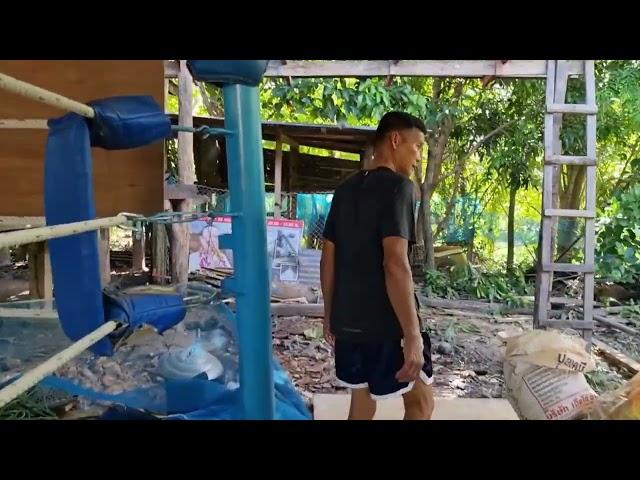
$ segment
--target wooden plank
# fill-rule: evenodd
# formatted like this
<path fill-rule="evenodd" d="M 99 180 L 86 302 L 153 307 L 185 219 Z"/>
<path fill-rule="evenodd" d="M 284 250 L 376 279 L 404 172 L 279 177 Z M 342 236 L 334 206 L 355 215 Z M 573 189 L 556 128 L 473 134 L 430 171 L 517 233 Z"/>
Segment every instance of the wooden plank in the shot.
<path fill-rule="evenodd" d="M 47 119 L 0 119 L 0 129 L 20 129 L 43 130 L 48 130 Z"/>
<path fill-rule="evenodd" d="M 595 76 L 595 60 L 584 60 L 584 71 L 586 98 L 586 104 L 591 106 L 596 107 L 596 94 L 595 87 L 596 83 Z"/>
<path fill-rule="evenodd" d="M 596 159 L 597 163 L 597 119 L 596 115 L 588 115 L 586 119 L 586 134 L 587 152 L 587 156 Z"/>
<path fill-rule="evenodd" d="M 588 273 L 594 273 L 594 264 L 579 264 L 557 263 L 543 263 L 543 270 L 549 272 L 565 272 Z"/>
<path fill-rule="evenodd" d="M 268 65 L 265 77 L 321 77 L 386 76 L 390 75 L 403 76 L 431 76 L 480 77 L 491 75 L 498 77 L 541 78 L 545 77 L 546 67 L 546 60 L 510 60 L 503 64 L 500 60 L 406 60 L 395 63 L 391 61 L 299 61 L 291 60 L 284 64 L 278 60 L 271 60 Z M 179 67 L 176 61 L 170 60 L 165 62 L 164 78 L 174 78 L 178 76 Z M 579 75 L 584 72 L 583 61 L 570 61 L 570 75 Z"/>
<path fill-rule="evenodd" d="M 597 171 L 595 166 L 586 167 L 586 209 L 588 210 L 595 211 L 596 207 L 597 194 L 596 190 L 597 184 L 597 178 L 596 180 Z"/>
<path fill-rule="evenodd" d="M 592 343 L 596 347 L 597 351 L 606 361 L 612 365 L 626 370 L 635 375 L 640 372 L 640 363 L 615 349 L 607 344 L 597 339 L 593 339 Z"/>
<path fill-rule="evenodd" d="M 595 157 L 583 156 L 554 155 L 549 155 L 545 154 L 545 164 L 556 165 L 572 165 L 591 166 L 595 166 L 597 162 Z"/>
<path fill-rule="evenodd" d="M 145 252 L 145 235 L 143 230 L 139 232 L 134 232 L 132 242 L 132 271 L 146 271 Z"/>
<path fill-rule="evenodd" d="M 34 318 L 45 320 L 58 320 L 58 315 L 56 310 L 51 309 L 19 308 L 4 307 L 0 309 L 0 318 Z"/>
<path fill-rule="evenodd" d="M 107 227 L 99 230 L 98 236 L 99 238 L 100 262 L 101 266 L 101 280 L 103 288 L 110 284 L 111 278 L 110 251 L 110 231 Z"/>
<path fill-rule="evenodd" d="M 488 75 L 499 77 L 542 78 L 546 76 L 546 60 L 510 60 L 503 65 L 501 61 L 491 60 L 403 60 L 396 63 L 389 61 L 289 61 L 284 66 L 279 62 L 269 62 L 265 77 L 328 77 L 387 76 L 392 75 L 401 76 L 471 77 L 484 77 Z M 579 61 L 570 62 L 569 71 L 571 75 L 582 74 L 584 70 L 583 62 Z"/>
<path fill-rule="evenodd" d="M 562 319 L 552 320 L 547 319 L 539 322 L 539 325 L 543 327 L 556 328 L 560 329 L 565 328 L 570 328 L 578 330 L 592 330 L 594 327 L 594 323 L 589 321 L 581 320 L 566 320 Z"/>
<path fill-rule="evenodd" d="M 596 216 L 595 211 L 583 210 L 561 209 L 547 209 L 543 212 L 545 216 L 553 217 L 574 218 L 595 218 Z"/>
<path fill-rule="evenodd" d="M 288 135 L 281 132 L 279 132 L 279 135 L 283 143 L 284 143 L 291 146 L 299 148 L 300 147 L 300 143 L 299 142 Z"/>
<path fill-rule="evenodd" d="M 144 61 L 118 60 L 0 60 L 0 72 L 84 103 L 97 98 L 105 98 L 122 95 L 150 95 L 162 106 L 164 99 L 163 63 L 159 60 Z M 108 217 L 123 211 L 152 214 L 162 209 L 164 171 L 162 167 L 163 141 L 145 147 L 125 150 L 93 149 L 93 177 L 98 217 Z M 47 130 L 14 129 L 0 129 L 0 168 L 4 185 L 0 192 L 0 214 L 8 216 L 44 216 L 44 164 Z M 20 120 L 57 118 L 66 113 L 58 109 L 5 91 L 0 91 L 0 118 Z"/>
<path fill-rule="evenodd" d="M 188 277 L 188 267 L 190 223 L 178 223 L 172 225 L 171 256 L 171 271 L 172 283 L 179 284 L 187 283 Z M 179 89 L 179 124 L 189 127 L 193 126 L 193 82 L 185 60 L 180 60 Z M 180 182 L 186 185 L 192 185 L 195 180 L 195 170 L 193 146 L 193 134 L 181 132 L 178 135 L 178 174 Z M 192 204 L 191 200 L 176 201 L 176 211 L 190 211 Z"/>
<path fill-rule="evenodd" d="M 547 60 L 546 65 L 546 84 L 545 95 L 546 105 L 550 105 L 554 103 L 555 89 L 555 81 L 550 81 L 551 79 L 555 80 L 556 74 L 556 60 Z"/>
<path fill-rule="evenodd" d="M 30 289 L 30 298 L 37 299 L 51 300 L 53 297 L 53 284 L 51 266 L 49 251 L 47 242 L 40 242 L 29 245 Z"/>
<path fill-rule="evenodd" d="M 604 317 L 600 315 L 594 314 L 593 319 L 597 322 L 607 326 L 621 331 L 627 333 L 631 335 L 640 337 L 640 331 L 634 329 L 621 324 L 617 322 L 610 319 Z"/>
<path fill-rule="evenodd" d="M 282 171 L 283 143 L 280 137 L 276 142 L 275 157 L 274 180 L 274 218 L 278 219 L 281 218 L 282 192 Z"/>
<path fill-rule="evenodd" d="M 155 284 L 166 284 L 169 277 L 167 255 L 169 247 L 169 239 L 167 233 L 166 225 L 154 223 L 152 226 L 152 233 L 151 238 L 152 242 L 152 277 Z"/>
<path fill-rule="evenodd" d="M 470 300 L 451 300 L 436 298 L 425 297 L 423 294 L 417 294 L 420 306 L 438 308 L 468 310 L 485 313 L 497 314 L 501 312 L 504 306 L 500 304 L 483 302 Z"/>
<path fill-rule="evenodd" d="M 324 304 L 297 304 L 275 303 L 271 303 L 271 314 L 274 316 L 291 316 L 322 317 L 324 316 Z"/>
<path fill-rule="evenodd" d="M 39 227 L 45 226 L 46 222 L 44 217 L 38 216 L 39 217 L 9 216 L 0 216 L 0 231 L 14 230 L 21 229 Z"/>
<path fill-rule="evenodd" d="M 593 115 L 597 113 L 597 107 L 592 106 L 584 104 L 560 104 L 556 103 L 551 105 L 547 107 L 547 112 L 551 113 L 574 114 L 584 114 Z"/>

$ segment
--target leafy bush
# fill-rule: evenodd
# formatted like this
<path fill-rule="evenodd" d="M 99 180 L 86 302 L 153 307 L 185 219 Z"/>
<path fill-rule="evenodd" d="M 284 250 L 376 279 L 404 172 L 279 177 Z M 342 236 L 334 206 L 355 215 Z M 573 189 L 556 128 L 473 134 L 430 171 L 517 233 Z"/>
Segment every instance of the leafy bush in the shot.
<path fill-rule="evenodd" d="M 640 279 L 640 184 L 636 184 L 624 192 L 616 194 L 610 205 L 605 211 L 605 215 L 599 226 L 596 251 L 598 263 L 598 271 L 599 275 L 612 281 L 630 284 L 636 284 Z"/>
<path fill-rule="evenodd" d="M 504 303 L 511 307 L 517 307 L 522 306 L 522 300 L 518 297 L 531 294 L 531 287 L 526 284 L 522 270 L 517 268 L 512 275 L 505 275 L 504 269 L 496 270 L 489 270 L 472 266 L 455 267 L 447 273 L 431 270 L 425 271 L 425 282 L 424 291 L 425 295 L 449 298 L 457 298 L 461 295 L 469 296 L 494 302 Z"/>

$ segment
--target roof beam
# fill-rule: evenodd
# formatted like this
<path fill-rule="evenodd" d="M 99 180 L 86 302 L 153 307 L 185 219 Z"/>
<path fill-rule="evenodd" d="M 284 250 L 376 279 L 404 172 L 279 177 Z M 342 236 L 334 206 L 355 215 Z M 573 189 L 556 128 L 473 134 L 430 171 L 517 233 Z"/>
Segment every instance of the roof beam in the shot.
<path fill-rule="evenodd" d="M 476 77 L 481 78 L 487 76 L 523 78 L 544 78 L 546 74 L 546 60 L 406 60 L 398 61 L 380 60 L 370 61 L 366 60 L 356 61 L 318 61 L 290 60 L 283 64 L 281 60 L 273 60 L 269 63 L 264 77 L 340 77 L 411 76 L 442 77 Z M 584 69 L 583 61 L 569 61 L 569 75 L 583 75 Z M 165 61 L 165 78 L 174 78 L 177 74 L 177 65 L 175 61 Z"/>

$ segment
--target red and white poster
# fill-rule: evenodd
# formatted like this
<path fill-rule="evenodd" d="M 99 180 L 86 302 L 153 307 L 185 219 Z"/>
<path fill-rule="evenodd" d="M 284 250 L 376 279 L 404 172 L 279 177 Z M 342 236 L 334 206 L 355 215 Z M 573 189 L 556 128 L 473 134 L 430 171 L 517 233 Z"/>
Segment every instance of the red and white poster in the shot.
<path fill-rule="evenodd" d="M 231 233 L 231 216 L 220 216 L 213 218 L 206 217 L 191 223 L 190 253 L 189 260 L 189 271 L 218 269 L 225 270 L 233 270 L 233 251 L 220 249 L 219 236 Z M 300 220 L 277 219 L 269 218 L 267 222 L 267 244 L 268 254 L 274 277 L 282 281 L 291 282 L 297 281 L 299 264 L 298 259 L 304 227 L 304 221 Z"/>

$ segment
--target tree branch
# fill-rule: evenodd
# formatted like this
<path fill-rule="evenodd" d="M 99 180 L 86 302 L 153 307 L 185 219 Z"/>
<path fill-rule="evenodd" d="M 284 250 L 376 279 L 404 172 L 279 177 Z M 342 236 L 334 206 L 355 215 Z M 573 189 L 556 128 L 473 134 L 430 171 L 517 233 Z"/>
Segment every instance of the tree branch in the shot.
<path fill-rule="evenodd" d="M 640 145 L 640 137 L 638 137 L 629 154 L 621 172 L 612 190 L 613 193 L 619 188 L 622 183 L 624 179 L 624 175 L 628 166 L 630 162 L 636 154 Z"/>
<path fill-rule="evenodd" d="M 220 110 L 214 103 L 209 96 L 207 91 L 203 82 L 196 82 L 198 86 L 202 96 L 205 107 L 210 116 L 214 117 L 223 115 Z"/>
<path fill-rule="evenodd" d="M 514 120 L 504 124 L 490 132 L 472 146 L 470 150 L 460 157 L 459 157 L 455 167 L 454 176 L 455 174 L 454 189 L 450 198 L 446 209 L 442 219 L 438 222 L 434 236 L 437 237 L 446 223 L 455 204 L 456 197 L 460 182 L 462 171 L 467 159 L 472 155 L 488 140 L 505 129 L 511 124 L 515 122 Z"/>

